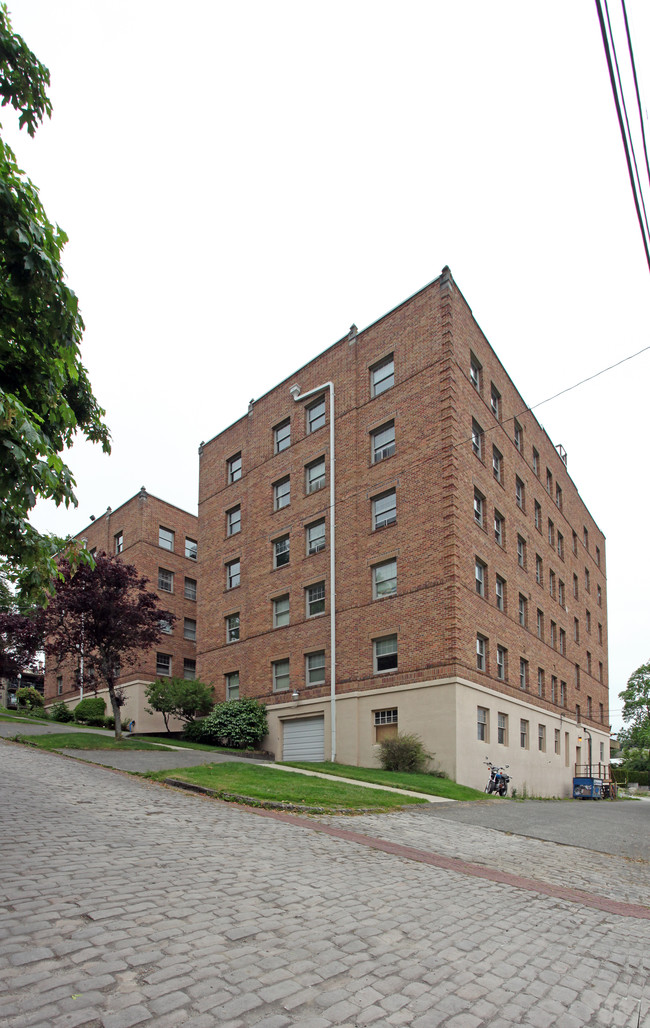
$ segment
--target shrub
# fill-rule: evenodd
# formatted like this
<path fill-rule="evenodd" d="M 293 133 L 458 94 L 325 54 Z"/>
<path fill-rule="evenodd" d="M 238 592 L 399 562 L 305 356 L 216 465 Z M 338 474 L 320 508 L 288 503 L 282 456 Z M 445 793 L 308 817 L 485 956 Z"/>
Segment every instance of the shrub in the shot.
<path fill-rule="evenodd" d="M 37 708 L 27 708 L 24 712 L 27 717 L 36 718 L 47 720 L 49 719 L 48 713 L 45 709 Z"/>
<path fill-rule="evenodd" d="M 17 688 L 16 695 L 19 709 L 25 709 L 30 710 L 36 708 L 40 709 L 44 707 L 44 697 L 34 688 L 30 686 Z"/>
<path fill-rule="evenodd" d="M 63 700 L 53 704 L 49 712 L 51 719 L 58 722 L 68 723 L 74 720 L 74 714 Z"/>
<path fill-rule="evenodd" d="M 380 758 L 382 766 L 385 770 L 416 773 L 424 772 L 430 756 L 424 748 L 422 741 L 416 734 L 399 734 L 394 737 L 382 740 L 380 744 Z"/>
<path fill-rule="evenodd" d="M 84 697 L 74 709 L 74 721 L 94 725 L 99 724 L 103 726 L 103 721 L 106 708 L 106 701 L 101 697 Z M 100 719 L 98 723 L 97 719 Z"/>
<path fill-rule="evenodd" d="M 202 722 L 202 731 L 206 737 L 203 741 L 242 749 L 258 747 L 268 731 L 266 708 L 263 703 L 252 699 L 227 700 L 216 705 L 213 710 Z"/>
<path fill-rule="evenodd" d="M 206 730 L 204 725 L 205 719 L 198 719 L 185 725 L 183 732 L 183 739 L 197 743 L 209 743 L 212 741 Z"/>
<path fill-rule="evenodd" d="M 115 719 L 113 715 L 108 715 L 101 720 L 103 725 L 106 729 L 115 730 Z M 129 722 L 125 720 L 120 722 L 122 731 L 127 731 Z"/>

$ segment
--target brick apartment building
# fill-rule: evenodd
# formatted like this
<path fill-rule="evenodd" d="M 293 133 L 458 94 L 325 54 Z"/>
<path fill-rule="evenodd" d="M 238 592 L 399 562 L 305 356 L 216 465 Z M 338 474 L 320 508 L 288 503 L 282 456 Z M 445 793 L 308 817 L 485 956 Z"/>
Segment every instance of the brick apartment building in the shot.
<path fill-rule="evenodd" d="M 281 759 L 336 758 L 345 763 L 373 765 L 379 740 L 398 731 L 417 733 L 443 769 L 459 781 L 482 788 L 486 780 L 484 757 L 510 766 L 514 786 L 537 795 L 569 795 L 575 762 L 609 761 L 609 741 L 605 539 L 578 494 L 565 460 L 524 402 L 473 317 L 447 267 L 440 277 L 363 331 L 350 333 L 250 406 L 246 415 L 200 448 L 198 674 L 216 687 L 217 698 L 255 696 L 268 704 L 270 735 L 266 745 Z M 333 574 L 337 614 L 332 625 Z"/>
<path fill-rule="evenodd" d="M 126 720 L 135 720 L 137 732 L 164 732 L 163 716 L 147 714 L 144 692 L 147 684 L 161 676 L 194 678 L 196 673 L 197 601 L 197 517 L 152 495 L 143 486 L 138 494 L 113 511 L 110 507 L 75 537 L 92 551 L 117 554 L 149 579 L 149 588 L 156 591 L 161 606 L 175 614 L 178 620 L 155 647 L 142 653 L 137 663 L 126 667 L 117 684 L 124 688 L 126 699 L 122 714 Z M 78 663 L 66 662 L 59 667 L 48 658 L 45 679 L 46 706 L 62 699 L 74 707 L 80 698 Z M 99 683 L 98 694 L 106 699 L 108 714 L 111 708 L 107 690 Z M 85 681 L 84 695 L 94 694 L 93 682 Z"/>

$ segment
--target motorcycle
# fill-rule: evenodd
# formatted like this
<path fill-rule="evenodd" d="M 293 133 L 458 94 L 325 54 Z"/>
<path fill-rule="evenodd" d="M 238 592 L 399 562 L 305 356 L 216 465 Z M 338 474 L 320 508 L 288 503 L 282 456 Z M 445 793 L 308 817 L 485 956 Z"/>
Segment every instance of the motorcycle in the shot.
<path fill-rule="evenodd" d="M 488 766 L 490 773 L 490 777 L 484 791 L 489 794 L 496 793 L 500 796 L 507 797 L 508 785 L 511 780 L 511 776 L 507 775 L 505 772 L 509 765 L 501 767 L 493 764 L 487 759 L 483 762 Z"/>

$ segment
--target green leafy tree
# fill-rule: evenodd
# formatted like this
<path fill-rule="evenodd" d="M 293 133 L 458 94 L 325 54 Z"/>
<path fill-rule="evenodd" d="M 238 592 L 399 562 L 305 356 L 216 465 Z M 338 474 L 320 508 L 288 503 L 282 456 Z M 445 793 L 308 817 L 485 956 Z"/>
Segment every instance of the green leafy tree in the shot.
<path fill-rule="evenodd" d="M 146 696 L 149 707 L 145 709 L 151 714 L 158 712 L 162 714 L 167 732 L 170 732 L 170 718 L 174 717 L 188 724 L 197 718 L 209 713 L 214 703 L 213 689 L 198 680 L 189 680 L 174 677 L 170 678 L 160 678 L 147 686 Z"/>
<path fill-rule="evenodd" d="M 25 595 L 39 595 L 56 572 L 55 553 L 61 549 L 61 540 L 38 533 L 27 519 L 38 498 L 50 498 L 57 504 L 76 505 L 73 476 L 60 456 L 71 444 L 78 431 L 110 453 L 109 433 L 80 357 L 80 343 L 84 327 L 76 295 L 66 284 L 60 255 L 67 240 L 64 230 L 50 222 L 40 201 L 38 191 L 17 164 L 13 150 L 0 138 L 0 389 L 0 554 L 3 574 L 18 583 Z M 22 38 L 13 32 L 5 4 L 0 4 L 0 94 L 2 106 L 12 106 L 19 115 L 19 126 L 32 135 L 45 116 L 51 117 L 51 105 L 46 91 L 50 81 L 48 69 L 36 58 Z"/>
<path fill-rule="evenodd" d="M 641 729 L 644 733 L 650 726 L 650 661 L 637 669 L 628 680 L 626 689 L 619 693 L 619 697 L 624 701 L 622 716 L 626 724 L 631 721 L 631 727 Z"/>
<path fill-rule="evenodd" d="M 31 686 L 26 687 L 17 688 L 16 697 L 18 702 L 19 708 L 24 708 L 29 710 L 38 708 L 41 709 L 44 707 L 44 699 L 40 692 Z"/>

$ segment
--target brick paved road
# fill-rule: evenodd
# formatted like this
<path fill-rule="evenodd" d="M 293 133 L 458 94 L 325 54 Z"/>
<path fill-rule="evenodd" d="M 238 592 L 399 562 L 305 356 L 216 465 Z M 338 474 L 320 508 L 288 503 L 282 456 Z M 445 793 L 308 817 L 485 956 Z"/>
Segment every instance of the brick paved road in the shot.
<path fill-rule="evenodd" d="M 530 890 L 419 862 L 314 831 L 312 824 L 291 823 L 173 791 L 105 769 L 0 741 L 3 914 L 0 920 L 0 1020 L 9 1027 L 124 1028 L 137 1024 L 191 1028 L 270 1028 L 384 1025 L 435 1028 L 629 1026 L 641 1025 L 650 1028 L 647 982 L 650 970 L 650 919 L 613 914 Z M 409 845 L 420 844 L 437 853 L 446 847 L 470 861 L 504 834 L 421 814 L 419 807 L 411 819 L 402 813 L 382 819 L 344 818 L 346 830 L 393 833 Z M 535 877 L 541 860 L 566 856 L 567 872 L 589 852 L 521 838 L 503 860 Z M 609 856 L 615 894 L 617 876 L 630 862 Z M 618 899 L 626 898 L 630 882 L 623 883 Z"/>

